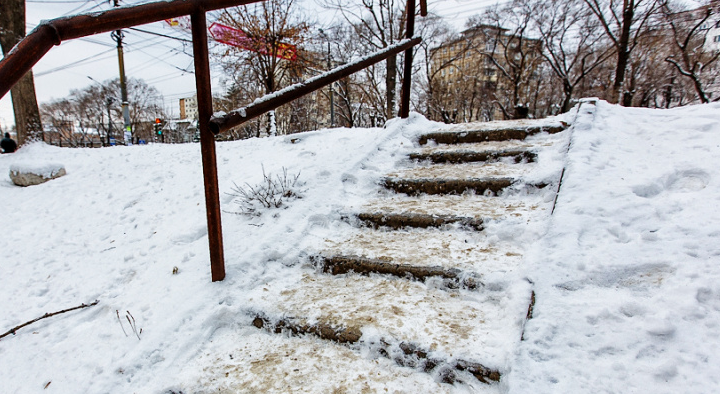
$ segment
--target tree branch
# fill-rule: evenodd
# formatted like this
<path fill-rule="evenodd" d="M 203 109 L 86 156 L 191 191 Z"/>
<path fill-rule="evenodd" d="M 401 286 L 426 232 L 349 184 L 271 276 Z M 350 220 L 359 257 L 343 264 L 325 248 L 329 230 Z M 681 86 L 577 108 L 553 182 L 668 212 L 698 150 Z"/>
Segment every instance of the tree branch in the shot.
<path fill-rule="evenodd" d="M 0 339 L 11 334 L 15 335 L 16 331 L 24 327 L 46 318 L 61 314 L 75 310 L 90 307 L 98 304 L 98 299 L 92 303 L 88 304 L 82 304 L 79 306 L 51 313 L 47 313 L 40 317 L 29 321 L 12 328 L 8 331 L 1 335 L 0 334 Z"/>

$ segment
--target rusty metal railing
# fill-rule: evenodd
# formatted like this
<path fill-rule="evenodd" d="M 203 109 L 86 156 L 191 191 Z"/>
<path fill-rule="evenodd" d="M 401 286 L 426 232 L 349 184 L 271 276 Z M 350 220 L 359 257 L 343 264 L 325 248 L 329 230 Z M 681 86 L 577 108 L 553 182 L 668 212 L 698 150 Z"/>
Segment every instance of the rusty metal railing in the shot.
<path fill-rule="evenodd" d="M 200 137 L 206 205 L 212 281 L 221 281 L 225 278 L 224 255 L 214 135 L 310 93 L 401 52 L 405 51 L 405 62 L 401 95 L 400 117 L 406 118 L 409 114 L 411 76 L 412 72 L 412 48 L 422 40 L 414 36 L 415 0 L 407 0 L 407 14 L 406 39 L 359 60 L 264 97 L 245 107 L 235 110 L 224 116 L 211 119 L 213 111 L 208 52 L 206 12 L 224 8 L 255 3 L 264 0 L 173 0 L 116 8 L 111 10 L 43 21 L 10 51 L 0 62 L 0 99 L 53 47 L 68 40 L 187 15 L 191 15 L 194 63 L 198 104 Z M 426 0 L 420 0 L 421 15 L 427 16 Z"/>

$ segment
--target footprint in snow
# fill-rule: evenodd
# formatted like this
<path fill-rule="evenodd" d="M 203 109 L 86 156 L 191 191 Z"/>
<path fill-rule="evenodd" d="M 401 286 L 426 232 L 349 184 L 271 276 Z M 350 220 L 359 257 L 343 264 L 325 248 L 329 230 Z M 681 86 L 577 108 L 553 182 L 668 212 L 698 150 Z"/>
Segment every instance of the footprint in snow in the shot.
<path fill-rule="evenodd" d="M 198 240 L 207 235 L 207 228 L 203 227 L 199 227 L 184 234 L 180 234 L 173 239 L 172 242 L 179 245 L 192 243 Z"/>
<path fill-rule="evenodd" d="M 710 180 L 710 176 L 706 171 L 699 169 L 688 169 L 686 170 L 678 170 L 655 181 L 647 184 L 634 186 L 632 189 L 633 193 L 640 197 L 647 198 L 655 197 L 665 191 L 677 193 L 688 193 L 702 190 L 706 187 Z"/>

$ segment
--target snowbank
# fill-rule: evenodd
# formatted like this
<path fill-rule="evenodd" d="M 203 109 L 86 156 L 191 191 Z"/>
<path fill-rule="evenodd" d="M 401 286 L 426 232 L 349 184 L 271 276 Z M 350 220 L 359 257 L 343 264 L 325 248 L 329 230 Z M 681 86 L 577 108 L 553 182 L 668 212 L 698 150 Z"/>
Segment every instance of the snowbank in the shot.
<path fill-rule="evenodd" d="M 666 110 L 629 109 L 598 102 L 597 107 L 584 102 L 575 125 L 564 178 L 556 208 L 544 240 L 534 247 L 525 269 L 536 286 L 537 301 L 534 316 L 526 326 L 525 337 L 508 380 L 510 393 L 541 393 L 718 392 L 720 380 L 716 372 L 720 359 L 717 335 L 720 319 L 720 247 L 717 242 L 720 228 L 720 172 L 715 164 L 720 146 L 720 105 L 716 104 Z"/>

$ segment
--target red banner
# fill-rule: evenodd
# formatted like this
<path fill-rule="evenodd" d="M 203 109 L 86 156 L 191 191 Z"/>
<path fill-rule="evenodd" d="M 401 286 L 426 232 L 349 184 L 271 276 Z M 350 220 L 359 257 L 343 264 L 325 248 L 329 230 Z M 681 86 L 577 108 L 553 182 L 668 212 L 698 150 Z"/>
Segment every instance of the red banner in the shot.
<path fill-rule="evenodd" d="M 266 43 L 264 39 L 255 39 L 249 36 L 244 32 L 238 29 L 223 25 L 215 22 L 211 24 L 208 29 L 212 38 L 216 41 L 229 45 L 256 52 L 263 54 L 273 54 L 272 48 L 270 44 Z M 297 51 L 295 45 L 283 43 L 278 43 L 277 46 L 275 56 L 282 59 L 293 61 L 297 59 Z"/>

